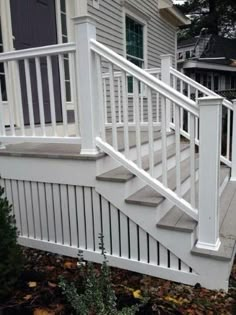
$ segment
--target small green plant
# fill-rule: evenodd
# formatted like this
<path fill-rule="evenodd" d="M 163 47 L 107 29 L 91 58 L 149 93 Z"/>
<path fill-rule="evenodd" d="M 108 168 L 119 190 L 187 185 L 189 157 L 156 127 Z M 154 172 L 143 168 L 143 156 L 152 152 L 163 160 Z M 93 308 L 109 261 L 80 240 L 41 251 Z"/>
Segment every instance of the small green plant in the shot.
<path fill-rule="evenodd" d="M 106 252 L 104 246 L 103 235 L 99 235 L 100 242 L 100 246 L 101 252 L 104 258 L 103 262 L 101 266 L 99 275 L 96 272 L 93 263 L 88 263 L 87 267 L 84 266 L 82 252 L 79 252 L 79 265 L 81 269 L 81 272 L 84 277 L 84 281 L 83 285 L 84 291 L 83 293 L 79 294 L 77 289 L 74 283 L 70 283 L 62 277 L 59 278 L 59 286 L 62 290 L 62 292 L 73 309 L 76 315 L 135 315 L 139 309 L 140 305 L 134 305 L 130 307 L 123 308 L 122 310 L 117 310 L 116 296 L 114 291 L 112 287 L 110 276 L 110 269 L 108 265 L 108 261 L 106 256 Z"/>
<path fill-rule="evenodd" d="M 7 199 L 4 195 L 4 189 L 0 186 L 0 284 L 1 282 L 0 291 L 0 301 L 3 301 L 11 292 L 17 280 L 22 269 L 22 255 L 21 250 L 17 242 L 17 229 L 15 225 L 15 217 L 11 214 L 12 208 Z"/>

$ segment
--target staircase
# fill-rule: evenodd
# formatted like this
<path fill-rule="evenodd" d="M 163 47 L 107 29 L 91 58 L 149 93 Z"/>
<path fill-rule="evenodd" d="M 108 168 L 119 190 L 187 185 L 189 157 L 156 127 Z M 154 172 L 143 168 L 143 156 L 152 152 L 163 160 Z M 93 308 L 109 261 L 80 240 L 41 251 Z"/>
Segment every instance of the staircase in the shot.
<path fill-rule="evenodd" d="M 16 129 L 14 116 L 10 110 L 10 131 L 3 119 L 0 123 L 0 140 L 4 143 L 25 142 L 62 143 L 76 146 L 76 154 L 62 156 L 61 161 L 35 159 L 32 174 L 28 170 L 27 160 L 16 161 L 16 156 L 8 160 L 2 158 L 2 165 L 9 165 L 7 171 L 0 165 L 3 184 L 16 205 L 15 210 L 21 222 L 20 244 L 70 255 L 77 255 L 78 248 L 84 251 L 84 259 L 100 262 L 101 257 L 96 235 L 103 233 L 109 263 L 114 266 L 193 285 L 199 283 L 209 289 L 228 289 L 230 271 L 235 255 L 236 225 L 234 210 L 236 199 L 236 103 L 231 103 L 171 67 L 172 61 L 169 55 L 161 56 L 161 68 L 144 70 L 136 66 L 96 40 L 96 26 L 90 17 L 75 18 L 76 43 L 43 48 L 39 55 L 38 50 L 30 50 L 26 56 L 24 51 L 5 53 L 0 58 L 5 63 L 46 56 L 50 75 L 51 55 L 58 55 L 62 67 L 62 55 L 69 52 L 73 57 L 73 89 L 79 100 L 75 105 L 75 131 L 70 132 L 66 112 L 66 102 L 62 104 L 63 115 L 62 134 L 58 130 L 56 119 L 52 120 L 52 134 L 47 134 L 44 118 L 42 98 L 39 107 L 41 114 L 40 128 L 35 124 L 32 106 L 28 105 L 31 112 L 30 127 L 26 129 L 23 119 Z M 42 222 L 41 227 L 34 223 L 33 200 L 38 220 Z M 226 129 L 222 125 L 222 110 L 226 115 Z M 50 83 L 51 98 L 53 106 L 53 85 Z M 13 169 L 14 162 L 18 163 L 17 169 Z M 38 84 L 39 95 L 43 88 Z M 62 176 L 57 169 L 63 169 Z M 55 114 L 55 106 L 50 110 Z M 2 106 L 0 96 L 0 111 Z"/>
<path fill-rule="evenodd" d="M 193 285 L 197 283 L 211 289 L 227 289 L 229 276 L 234 258 L 236 234 L 235 226 L 234 203 L 236 199 L 236 184 L 230 181 L 230 168 L 222 164 L 220 168 L 220 186 L 219 190 L 220 196 L 220 233 L 221 245 L 218 251 L 204 250 L 196 247 L 198 236 L 198 222 L 170 202 L 158 192 L 142 182 L 139 178 L 122 166 L 117 165 L 111 157 L 107 156 L 97 162 L 97 173 L 96 191 L 106 199 L 151 236 L 169 250 L 171 254 L 177 257 L 177 269 L 172 264 L 171 258 L 166 255 L 166 268 L 176 274 L 166 274 L 157 269 L 150 272 L 146 266 L 146 271 L 140 271 L 156 276 Z M 180 172 L 181 176 L 181 195 L 183 199 L 189 202 L 191 197 L 190 152 L 190 142 L 183 138 L 181 142 Z M 168 136 L 167 157 L 167 178 L 168 186 L 171 190 L 176 191 L 176 145 L 174 132 L 170 132 Z M 155 177 L 161 180 L 162 174 L 161 163 L 162 159 L 160 130 L 155 136 L 154 171 Z M 195 172 L 196 206 L 198 209 L 198 199 L 199 155 L 196 153 Z M 145 170 L 149 170 L 148 156 L 145 154 L 146 136 L 143 131 L 142 149 L 144 153 L 142 157 L 142 164 Z M 120 131 L 119 152 L 123 152 L 124 148 L 122 144 L 123 132 Z M 185 272 L 184 276 L 177 276 L 178 272 Z M 178 261 L 182 261 L 183 271 Z M 137 147 L 133 146 L 131 150 L 135 151 Z M 134 138 L 131 131 L 130 139 Z M 143 261 L 141 255 L 138 261 Z M 139 271 L 139 267 L 134 270 Z"/>

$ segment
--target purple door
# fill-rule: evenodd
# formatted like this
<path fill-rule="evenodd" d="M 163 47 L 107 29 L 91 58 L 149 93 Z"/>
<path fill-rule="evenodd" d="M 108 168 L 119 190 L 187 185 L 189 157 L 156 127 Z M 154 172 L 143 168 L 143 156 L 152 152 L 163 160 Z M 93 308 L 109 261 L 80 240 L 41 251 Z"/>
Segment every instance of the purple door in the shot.
<path fill-rule="evenodd" d="M 49 45 L 57 44 L 57 36 L 56 21 L 55 4 L 54 0 L 10 0 L 11 10 L 12 26 L 14 38 L 14 46 L 16 50 Z M 56 118 L 58 122 L 62 120 L 61 100 L 60 91 L 60 83 L 58 63 L 57 57 L 52 57 L 52 63 L 56 113 Z M 47 72 L 46 58 L 41 58 L 40 60 L 42 77 L 43 95 L 45 118 L 45 122 L 50 123 L 51 119 L 49 95 Z M 36 75 L 35 63 L 34 60 L 30 60 L 30 67 L 31 85 L 35 123 L 40 123 L 39 114 L 38 99 Z M 25 125 L 29 124 L 29 115 L 27 98 L 24 65 L 21 61 L 20 64 L 20 77 L 21 85 L 24 119 Z"/>

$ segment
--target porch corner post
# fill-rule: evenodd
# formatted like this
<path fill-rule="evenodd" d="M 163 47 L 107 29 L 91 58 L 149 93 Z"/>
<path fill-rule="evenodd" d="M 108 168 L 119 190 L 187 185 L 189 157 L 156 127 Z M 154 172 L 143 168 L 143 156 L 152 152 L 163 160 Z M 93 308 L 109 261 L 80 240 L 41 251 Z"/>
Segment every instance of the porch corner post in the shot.
<path fill-rule="evenodd" d="M 98 85 L 95 81 L 96 75 L 96 67 L 95 56 L 90 47 L 90 39 L 96 39 L 96 20 L 90 16 L 86 15 L 73 18 L 75 29 L 76 55 L 77 86 L 79 103 L 79 116 L 80 132 L 82 140 L 81 145 L 81 150 L 80 154 L 89 155 L 95 155 L 99 152 L 96 146 L 96 137 L 98 134 L 99 127 L 98 126 L 99 122 L 96 116 L 97 110 L 96 106 Z"/>
<path fill-rule="evenodd" d="M 173 57 L 171 54 L 165 54 L 160 56 L 161 60 L 161 80 L 169 86 L 171 85 L 171 82 L 170 69 L 172 65 L 172 61 Z M 170 131 L 171 115 L 171 105 L 169 100 L 166 100 L 166 125 L 167 131 Z"/>
<path fill-rule="evenodd" d="M 235 99 L 232 101 L 233 105 L 233 124 L 232 141 L 232 161 L 231 176 L 230 180 L 232 181 L 236 181 L 236 99 Z"/>
<path fill-rule="evenodd" d="M 221 143 L 222 104 L 223 98 L 219 97 L 203 97 L 198 100 L 200 115 L 200 124 L 199 128 L 200 134 L 199 157 L 199 221 L 198 240 L 196 247 L 203 249 L 217 251 L 219 248 L 221 243 L 219 237 L 219 183 L 220 165 Z"/>

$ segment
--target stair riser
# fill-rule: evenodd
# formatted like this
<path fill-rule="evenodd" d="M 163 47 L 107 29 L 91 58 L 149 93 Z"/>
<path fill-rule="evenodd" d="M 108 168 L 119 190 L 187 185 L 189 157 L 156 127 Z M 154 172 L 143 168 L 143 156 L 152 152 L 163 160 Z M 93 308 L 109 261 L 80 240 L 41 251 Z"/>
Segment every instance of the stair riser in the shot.
<path fill-rule="evenodd" d="M 97 160 L 97 176 L 106 172 L 108 172 L 120 166 L 118 162 L 114 161 L 113 159 L 108 156 L 105 156 L 104 158 Z M 129 159 L 133 161 L 137 159 L 137 151 L 136 147 L 132 147 L 129 152 Z M 142 156 L 143 156 L 147 155 L 149 151 L 149 147 L 148 143 L 146 143 L 141 146 L 141 150 Z M 160 150 L 161 148 L 161 139 L 157 139 L 159 140 L 154 141 L 154 152 Z M 174 143 L 175 139 L 174 135 L 170 134 L 167 138 L 167 145 L 170 145 Z"/>
<path fill-rule="evenodd" d="M 142 181 L 136 177 L 133 178 L 125 183 L 125 194 L 126 198 L 133 194 L 137 191 L 143 188 L 143 187 L 147 185 Z M 157 178 L 161 176 L 162 172 L 162 166 L 163 165 L 159 164 L 154 167 L 154 177 Z M 175 155 L 168 159 L 167 164 L 167 169 L 169 170 L 176 166 L 175 159 Z M 187 148 L 181 152 L 181 161 L 183 161 L 188 158 L 189 158 L 190 151 L 189 148 Z"/>
<path fill-rule="evenodd" d="M 158 215 L 157 222 L 161 220 L 168 212 L 173 206 L 173 204 L 169 201 L 165 199 L 158 207 Z M 181 188 L 182 196 L 184 196 L 188 191 L 190 187 L 191 181 L 190 177 L 189 177 L 182 183 Z M 198 170 L 196 173 L 196 182 L 198 179 Z"/>

